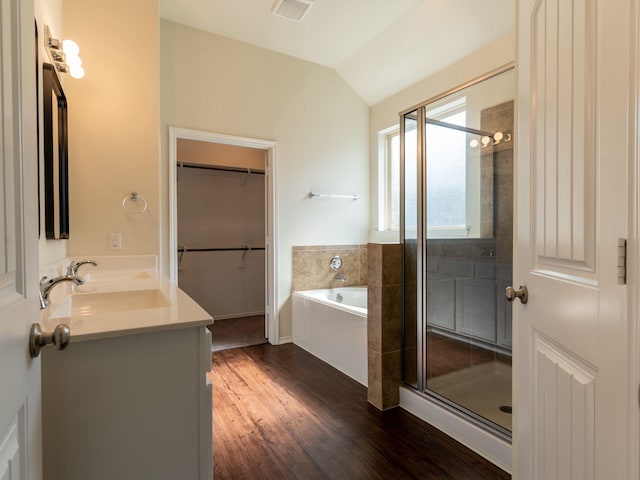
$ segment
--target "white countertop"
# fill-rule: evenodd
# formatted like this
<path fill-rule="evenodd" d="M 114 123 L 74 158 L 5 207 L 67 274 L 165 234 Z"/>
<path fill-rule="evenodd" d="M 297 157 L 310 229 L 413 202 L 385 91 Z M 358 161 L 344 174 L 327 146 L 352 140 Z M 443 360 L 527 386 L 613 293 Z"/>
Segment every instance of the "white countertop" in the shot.
<path fill-rule="evenodd" d="M 53 331 L 57 324 L 64 323 L 70 327 L 72 342 L 76 342 L 158 331 L 210 325 L 213 321 L 212 317 L 185 293 L 167 279 L 158 274 L 152 269 L 130 269 L 104 270 L 85 267 L 80 270 L 80 276 L 86 279 L 85 285 L 73 286 L 68 281 L 55 287 L 51 292 L 51 304 L 41 312 L 41 326 L 44 331 Z"/>

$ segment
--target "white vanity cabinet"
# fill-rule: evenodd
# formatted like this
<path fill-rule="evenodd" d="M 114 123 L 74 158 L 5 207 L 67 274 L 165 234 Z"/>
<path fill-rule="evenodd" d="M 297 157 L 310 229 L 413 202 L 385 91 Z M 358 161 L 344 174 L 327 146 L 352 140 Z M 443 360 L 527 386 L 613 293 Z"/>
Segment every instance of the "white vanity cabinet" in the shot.
<path fill-rule="evenodd" d="M 212 479 L 212 427 L 211 386 L 205 374 L 211 368 L 211 341 L 208 329 L 201 325 L 180 328 L 153 330 L 73 342 L 67 349 L 62 351 L 46 348 L 42 350 L 43 450 L 45 480 L 169 480 Z"/>

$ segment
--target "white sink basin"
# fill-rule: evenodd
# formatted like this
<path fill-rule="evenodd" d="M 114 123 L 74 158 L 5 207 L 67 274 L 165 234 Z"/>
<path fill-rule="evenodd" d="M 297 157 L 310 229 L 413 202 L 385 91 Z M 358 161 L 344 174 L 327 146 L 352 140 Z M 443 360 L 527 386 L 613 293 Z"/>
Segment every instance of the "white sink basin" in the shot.
<path fill-rule="evenodd" d="M 79 317 L 158 308 L 171 306 L 171 302 L 164 296 L 160 290 L 154 289 L 147 289 L 145 290 L 133 290 L 110 292 L 84 293 L 77 293 L 68 296 L 66 300 L 55 309 L 50 318 L 75 317 Z"/>

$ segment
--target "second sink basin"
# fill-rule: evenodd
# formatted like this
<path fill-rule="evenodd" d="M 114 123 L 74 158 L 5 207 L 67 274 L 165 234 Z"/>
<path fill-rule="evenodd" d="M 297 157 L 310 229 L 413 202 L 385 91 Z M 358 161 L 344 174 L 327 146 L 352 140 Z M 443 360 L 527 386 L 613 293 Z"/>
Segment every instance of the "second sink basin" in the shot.
<path fill-rule="evenodd" d="M 154 289 L 146 289 L 144 290 L 133 290 L 109 292 L 85 293 L 80 293 L 69 296 L 52 314 L 50 318 L 73 317 L 78 317 L 114 313 L 128 311 L 150 309 L 170 306 L 171 302 L 160 290 Z"/>
<path fill-rule="evenodd" d="M 97 270 L 99 271 L 90 271 L 87 273 L 83 272 L 82 277 L 87 282 L 115 282 L 113 281 L 121 282 L 124 280 L 145 280 L 153 278 L 148 272 L 144 271 L 140 272 L 136 271 L 132 272 L 124 271 L 108 271 L 110 270 L 103 271 Z"/>

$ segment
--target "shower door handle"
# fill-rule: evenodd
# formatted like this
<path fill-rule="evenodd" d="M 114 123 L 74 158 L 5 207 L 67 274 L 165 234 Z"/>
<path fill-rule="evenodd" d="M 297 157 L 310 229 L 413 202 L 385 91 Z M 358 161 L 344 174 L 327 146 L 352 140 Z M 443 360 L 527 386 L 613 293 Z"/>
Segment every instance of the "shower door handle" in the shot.
<path fill-rule="evenodd" d="M 517 290 L 510 286 L 506 287 L 505 296 L 508 302 L 513 302 L 517 298 L 519 298 L 522 304 L 526 304 L 528 300 L 528 288 L 524 285 L 520 285 Z"/>

